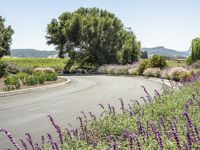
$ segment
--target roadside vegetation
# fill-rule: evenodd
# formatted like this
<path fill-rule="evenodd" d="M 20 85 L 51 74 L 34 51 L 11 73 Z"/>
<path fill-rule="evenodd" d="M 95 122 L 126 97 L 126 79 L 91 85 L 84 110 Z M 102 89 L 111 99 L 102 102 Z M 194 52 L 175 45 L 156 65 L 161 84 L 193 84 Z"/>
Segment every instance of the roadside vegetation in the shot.
<path fill-rule="evenodd" d="M 23 73 L 18 73 L 15 75 L 10 75 L 6 77 L 4 81 L 5 85 L 6 85 L 4 90 L 8 91 L 13 90 L 19 89 L 24 86 L 32 86 L 40 84 L 44 84 L 46 80 L 47 81 L 53 81 L 57 80 L 57 74 L 53 72 L 35 72 L 31 74 Z"/>
<path fill-rule="evenodd" d="M 0 129 L 1 132 L 8 136 L 9 140 L 13 143 L 15 147 L 19 149 L 21 148 L 26 149 L 30 147 L 35 150 L 41 149 L 48 150 L 79 150 L 77 149 L 86 150 L 91 150 L 95 149 L 100 150 L 104 149 L 117 150 L 133 150 L 161 149 L 165 150 L 174 149 L 179 149 L 196 150 L 200 148 L 200 122 L 199 118 L 200 114 L 200 99 L 199 95 L 200 87 L 200 76 L 195 76 L 182 82 L 183 86 L 172 84 L 174 90 L 163 85 L 164 92 L 161 96 L 155 89 L 155 96 L 150 95 L 144 86 L 140 87 L 144 89 L 144 96 L 140 98 L 144 102 L 139 104 L 139 101 L 132 101 L 127 105 L 122 99 L 118 99 L 121 104 L 121 114 L 116 110 L 115 106 L 99 104 L 100 108 L 98 109 L 102 109 L 101 117 L 97 118 L 94 113 L 88 112 L 90 113 L 81 112 L 81 116 L 77 118 L 80 122 L 80 128 L 74 128 L 71 126 L 65 128 L 58 125 L 51 116 L 48 116 L 58 135 L 57 138 L 48 133 L 40 139 L 42 139 L 41 144 L 35 143 L 29 133 L 26 134 L 26 140 L 20 140 L 20 144 L 18 144 L 8 131 L 4 128 Z"/>

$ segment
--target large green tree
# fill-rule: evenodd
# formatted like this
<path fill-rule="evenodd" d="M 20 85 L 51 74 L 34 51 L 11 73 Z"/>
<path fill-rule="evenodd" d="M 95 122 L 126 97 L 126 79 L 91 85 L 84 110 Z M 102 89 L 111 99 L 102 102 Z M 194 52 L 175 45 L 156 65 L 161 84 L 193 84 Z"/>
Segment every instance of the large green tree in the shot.
<path fill-rule="evenodd" d="M 4 23 L 5 22 L 5 18 L 4 20 L 0 15 L 0 58 L 6 55 L 10 55 L 10 47 L 12 40 L 12 36 L 14 32 L 10 26 L 6 27 Z"/>
<path fill-rule="evenodd" d="M 200 60 L 200 38 L 196 38 L 192 40 L 191 49 L 192 49 L 191 60 L 193 62 L 198 61 L 196 60 Z"/>
<path fill-rule="evenodd" d="M 140 44 L 137 40 L 135 35 L 130 31 L 126 31 L 124 26 L 122 22 L 113 14 L 107 11 L 96 8 L 80 8 L 76 11 L 72 12 L 66 12 L 61 15 L 58 19 L 53 19 L 47 27 L 47 43 L 55 45 L 57 50 L 59 50 L 59 55 L 62 59 L 65 53 L 68 53 L 71 59 L 77 61 L 82 64 L 93 64 L 98 65 L 116 63 L 124 63 L 122 64 L 130 63 L 134 61 L 137 61 L 140 50 Z"/>

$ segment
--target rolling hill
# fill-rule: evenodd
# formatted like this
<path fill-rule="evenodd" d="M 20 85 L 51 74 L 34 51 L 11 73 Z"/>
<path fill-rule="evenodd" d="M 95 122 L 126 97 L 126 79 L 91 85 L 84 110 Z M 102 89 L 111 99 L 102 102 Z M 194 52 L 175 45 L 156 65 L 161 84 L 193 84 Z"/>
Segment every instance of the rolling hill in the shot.
<path fill-rule="evenodd" d="M 15 57 L 28 58 L 47 58 L 49 56 L 53 55 L 57 55 L 58 53 L 58 51 L 48 51 L 44 50 L 28 49 L 11 49 L 11 57 Z"/>
<path fill-rule="evenodd" d="M 190 50 L 186 51 L 179 51 L 171 49 L 166 48 L 162 46 L 157 46 L 159 47 L 147 48 L 142 48 L 142 51 L 147 51 L 149 56 L 154 55 L 159 55 L 168 57 L 177 58 L 184 58 L 188 57 L 191 53 L 191 52 Z"/>
<path fill-rule="evenodd" d="M 11 57 L 15 57 L 30 58 L 46 58 L 50 56 L 56 56 L 58 53 L 58 51 L 48 51 L 44 50 L 28 49 L 11 49 Z M 190 50 L 186 51 L 179 51 L 171 49 L 166 48 L 162 46 L 157 46 L 159 47 L 147 48 L 142 48 L 142 51 L 147 51 L 149 56 L 156 55 L 160 55 L 168 57 L 177 58 L 184 58 L 188 57 L 191 53 L 191 51 Z"/>

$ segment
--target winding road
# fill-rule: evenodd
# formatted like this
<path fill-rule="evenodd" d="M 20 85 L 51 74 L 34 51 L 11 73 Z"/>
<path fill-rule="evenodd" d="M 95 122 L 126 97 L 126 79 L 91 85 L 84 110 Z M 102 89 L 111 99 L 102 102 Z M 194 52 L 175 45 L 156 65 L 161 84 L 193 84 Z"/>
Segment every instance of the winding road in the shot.
<path fill-rule="evenodd" d="M 162 86 L 160 83 L 139 77 L 105 76 L 93 75 L 95 76 L 67 76 L 71 81 L 71 83 L 55 88 L 40 91 L 17 95 L 5 97 L 0 97 L 0 127 L 6 128 L 14 136 L 17 141 L 21 138 L 25 138 L 25 133 L 30 133 L 35 141 L 40 141 L 41 135 L 45 135 L 49 132 L 55 134 L 52 126 L 47 116 L 49 114 L 54 117 L 56 122 L 63 127 L 68 127 L 68 122 L 74 126 L 78 126 L 78 122 L 76 118 L 80 115 L 80 111 L 83 111 L 87 113 L 90 111 L 97 115 L 102 111 L 98 105 L 100 103 L 105 105 L 109 103 L 119 108 L 120 104 L 119 98 L 122 98 L 128 104 L 132 98 L 134 100 L 139 98 L 144 95 L 144 92 L 140 85 L 146 86 L 148 91 L 152 94 L 154 89 L 160 91 Z M 10 144 L 7 138 L 0 132 L 0 150 L 4 150 Z"/>

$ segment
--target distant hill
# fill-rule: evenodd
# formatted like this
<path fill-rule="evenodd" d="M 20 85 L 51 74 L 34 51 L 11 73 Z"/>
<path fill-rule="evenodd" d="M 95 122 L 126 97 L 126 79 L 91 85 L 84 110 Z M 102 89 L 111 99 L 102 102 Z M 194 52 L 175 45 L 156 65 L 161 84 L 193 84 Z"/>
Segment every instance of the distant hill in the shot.
<path fill-rule="evenodd" d="M 171 49 L 166 48 L 162 46 L 157 46 L 159 47 L 147 48 L 142 48 L 142 51 L 147 51 L 149 56 L 154 55 L 159 55 L 168 57 L 177 58 L 184 58 L 188 57 L 191 53 L 191 52 L 190 50 L 186 51 L 179 51 Z"/>
<path fill-rule="evenodd" d="M 46 58 L 53 55 L 57 55 L 58 53 L 58 51 L 47 51 L 43 50 L 29 49 L 11 49 L 11 56 L 14 57 L 29 58 Z"/>
<path fill-rule="evenodd" d="M 29 49 L 11 49 L 11 56 L 13 57 L 30 58 L 46 58 L 50 56 L 54 57 L 55 56 L 58 54 L 58 51 L 47 51 L 43 50 Z M 149 56 L 154 55 L 160 55 L 168 57 L 177 58 L 184 58 L 188 57 L 191 53 L 191 51 L 190 50 L 186 51 L 179 51 L 171 49 L 166 48 L 162 46 L 157 46 L 159 47 L 147 48 L 142 48 L 142 51 L 147 51 Z"/>

